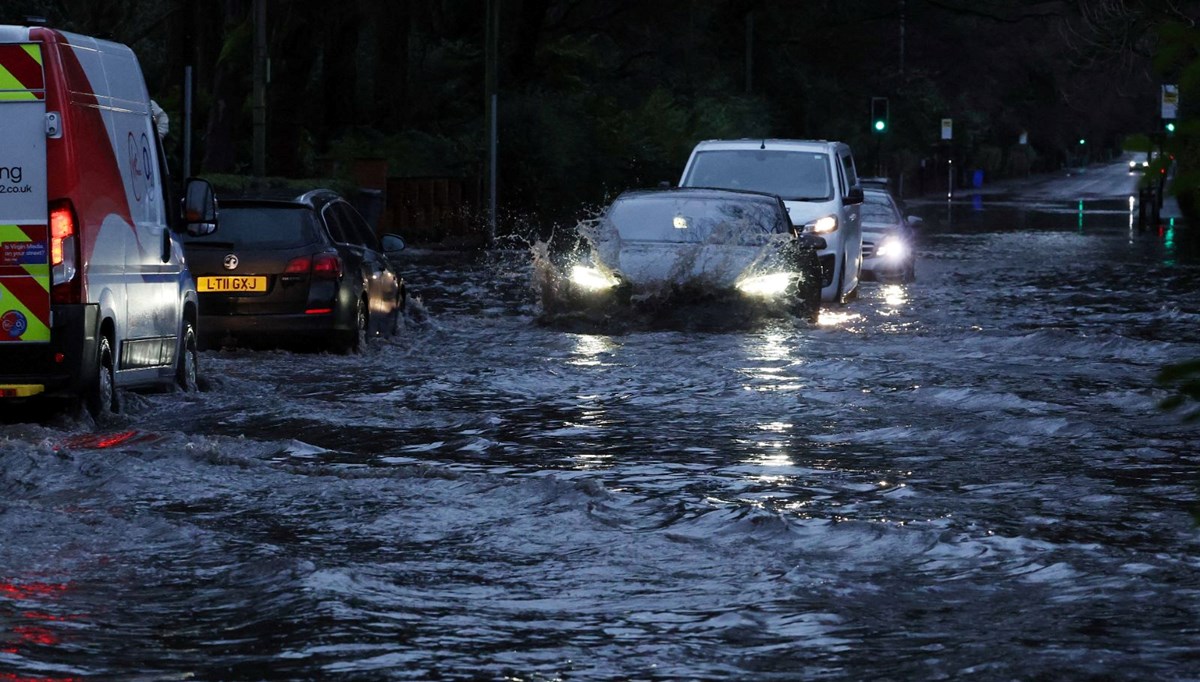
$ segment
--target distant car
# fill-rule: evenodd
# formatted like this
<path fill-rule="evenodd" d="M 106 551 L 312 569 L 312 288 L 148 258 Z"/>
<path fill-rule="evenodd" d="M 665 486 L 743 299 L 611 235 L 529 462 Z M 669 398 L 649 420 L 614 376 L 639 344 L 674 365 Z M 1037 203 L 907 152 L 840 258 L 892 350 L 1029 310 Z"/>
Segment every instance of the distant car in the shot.
<path fill-rule="evenodd" d="M 254 198 L 221 199 L 219 209 L 221 229 L 213 235 L 190 237 L 184 243 L 185 256 L 197 282 L 202 347 L 209 348 L 231 343 L 254 346 L 310 341 L 343 352 L 360 352 L 369 336 L 394 334 L 406 297 L 405 282 L 390 258 L 405 247 L 402 238 L 388 233 L 380 240 L 355 208 L 336 192 L 319 188 L 290 199 Z"/>
<path fill-rule="evenodd" d="M 800 233 L 793 227 L 784 203 L 777 195 L 706 188 L 627 191 L 616 198 L 600 217 L 582 226 L 584 245 L 575 256 L 561 265 L 559 275 L 543 283 L 543 309 L 550 315 L 563 313 L 608 314 L 625 310 L 655 314 L 698 303 L 728 304 L 763 314 L 783 313 L 815 321 L 819 313 L 822 273 L 816 250 L 824 245 L 822 238 Z"/>
<path fill-rule="evenodd" d="M 915 234 L 914 225 L 921 220 L 914 216 L 905 216 L 899 203 L 889 191 L 868 186 L 864 190 L 864 202 L 860 209 L 863 238 L 863 275 L 865 279 L 886 282 L 911 282 L 915 280 Z"/>

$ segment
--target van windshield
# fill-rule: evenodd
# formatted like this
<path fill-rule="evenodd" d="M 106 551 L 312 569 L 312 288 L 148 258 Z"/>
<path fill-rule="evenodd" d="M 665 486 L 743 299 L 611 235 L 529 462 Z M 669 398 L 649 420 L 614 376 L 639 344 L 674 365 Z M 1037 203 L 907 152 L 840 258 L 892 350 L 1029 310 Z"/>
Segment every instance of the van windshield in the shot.
<path fill-rule="evenodd" d="M 753 149 L 749 150 L 716 150 L 697 152 L 692 165 L 681 185 L 689 187 L 712 187 L 759 191 L 778 195 L 786 200 L 806 201 L 826 201 L 833 197 L 833 186 L 828 153 Z"/>

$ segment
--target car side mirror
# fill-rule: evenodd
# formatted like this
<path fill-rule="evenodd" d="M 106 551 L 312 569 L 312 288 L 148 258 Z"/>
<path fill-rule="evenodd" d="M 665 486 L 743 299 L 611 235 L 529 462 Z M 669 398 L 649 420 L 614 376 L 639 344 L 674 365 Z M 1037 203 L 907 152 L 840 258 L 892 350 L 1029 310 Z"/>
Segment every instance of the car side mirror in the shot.
<path fill-rule="evenodd" d="M 845 203 L 849 205 L 864 203 L 864 195 L 862 187 L 860 185 L 856 185 L 849 190 L 845 199 Z"/>
<path fill-rule="evenodd" d="M 925 222 L 923 218 L 914 215 L 906 216 L 906 220 L 911 227 L 916 228 L 923 226 Z"/>
<path fill-rule="evenodd" d="M 390 255 L 401 251 L 406 248 L 406 241 L 401 237 L 393 233 L 388 233 L 381 236 L 381 245 L 385 254 Z"/>
<path fill-rule="evenodd" d="M 183 220 L 186 233 L 191 236 L 204 236 L 214 233 L 218 226 L 218 211 L 216 197 L 211 184 L 206 180 L 195 178 L 189 178 L 186 185 L 183 209 Z"/>

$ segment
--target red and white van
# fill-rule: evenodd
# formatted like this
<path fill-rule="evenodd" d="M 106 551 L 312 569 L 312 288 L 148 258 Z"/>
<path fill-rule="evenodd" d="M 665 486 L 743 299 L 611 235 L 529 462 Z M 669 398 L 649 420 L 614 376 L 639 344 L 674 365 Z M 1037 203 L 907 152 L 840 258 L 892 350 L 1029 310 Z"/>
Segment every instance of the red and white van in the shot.
<path fill-rule="evenodd" d="M 42 27 L 0 25 L 0 242 L 0 404 L 10 399 L 49 398 L 82 399 L 93 414 L 119 410 L 116 389 L 175 383 L 194 389 L 197 376 L 197 299 L 193 278 L 187 269 L 177 232 L 206 233 L 216 229 L 216 209 L 211 187 L 202 180 L 189 181 L 184 218 L 170 199 L 166 167 L 145 82 L 137 59 L 128 46 Z"/>

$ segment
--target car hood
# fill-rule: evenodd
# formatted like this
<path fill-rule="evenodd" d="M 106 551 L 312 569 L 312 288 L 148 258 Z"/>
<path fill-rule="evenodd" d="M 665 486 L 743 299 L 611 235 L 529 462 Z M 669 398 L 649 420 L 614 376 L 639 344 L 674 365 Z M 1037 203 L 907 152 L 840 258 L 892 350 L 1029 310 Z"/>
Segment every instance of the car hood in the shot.
<path fill-rule="evenodd" d="M 825 216 L 837 213 L 837 202 L 833 200 L 821 201 L 797 201 L 784 199 L 784 203 L 788 211 L 789 217 L 793 225 L 801 226 Z"/>
<path fill-rule="evenodd" d="M 782 246 L 793 241 L 791 235 L 773 235 L 770 239 L 756 245 L 652 242 L 644 241 L 622 241 L 601 245 L 593 251 L 593 259 L 639 291 L 650 294 L 675 288 L 693 288 L 719 290 L 732 289 L 740 279 L 754 274 L 774 272 L 783 268 Z"/>

